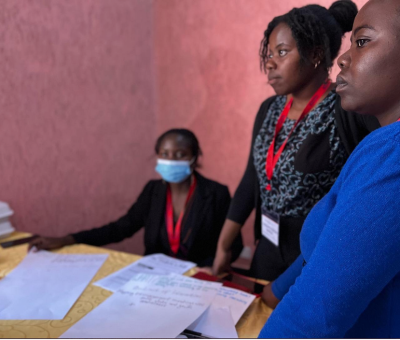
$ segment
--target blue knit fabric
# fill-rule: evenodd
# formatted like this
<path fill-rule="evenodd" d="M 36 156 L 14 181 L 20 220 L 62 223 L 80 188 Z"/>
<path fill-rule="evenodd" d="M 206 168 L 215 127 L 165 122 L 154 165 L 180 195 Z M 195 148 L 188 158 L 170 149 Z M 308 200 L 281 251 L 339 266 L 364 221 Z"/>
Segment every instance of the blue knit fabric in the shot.
<path fill-rule="evenodd" d="M 272 284 L 272 291 L 276 297 L 280 300 L 282 300 L 284 296 L 288 291 L 291 286 L 295 281 L 295 280 L 301 273 L 303 267 L 304 259 L 301 253 L 299 256 L 286 271 L 277 278 Z"/>
<path fill-rule="evenodd" d="M 300 270 L 301 273 L 277 307 L 260 333 L 260 337 L 287 338 L 315 338 L 366 337 L 400 338 L 400 121 L 379 129 L 365 138 L 351 155 L 332 189 L 310 212 L 303 227 L 300 240 L 302 254 L 307 264 L 300 269 L 299 260 L 288 270 L 295 276 Z M 283 283 L 295 280 L 286 277 Z M 285 289 L 281 281 L 281 286 L 274 290 Z"/>

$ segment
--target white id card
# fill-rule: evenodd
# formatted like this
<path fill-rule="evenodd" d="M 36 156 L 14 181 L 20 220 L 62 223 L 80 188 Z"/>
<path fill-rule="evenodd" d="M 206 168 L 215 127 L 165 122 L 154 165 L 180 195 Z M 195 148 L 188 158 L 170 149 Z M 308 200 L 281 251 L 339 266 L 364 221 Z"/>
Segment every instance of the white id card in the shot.
<path fill-rule="evenodd" d="M 262 209 L 262 235 L 266 238 L 276 246 L 279 246 L 279 215 L 273 212 L 268 211 L 264 209 Z"/>

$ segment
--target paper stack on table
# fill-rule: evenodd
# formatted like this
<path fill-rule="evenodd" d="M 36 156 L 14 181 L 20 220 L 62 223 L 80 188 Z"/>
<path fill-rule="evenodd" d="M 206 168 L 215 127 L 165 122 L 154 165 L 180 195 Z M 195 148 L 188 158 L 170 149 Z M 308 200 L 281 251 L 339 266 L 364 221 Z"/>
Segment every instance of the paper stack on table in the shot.
<path fill-rule="evenodd" d="M 30 252 L 24 259 L 13 271 L 0 281 L 0 320 L 32 320 L 43 319 L 48 320 L 63 319 L 78 298 L 107 258 L 109 254 L 84 255 L 51 253 L 46 251 Z"/>
<path fill-rule="evenodd" d="M 112 274 L 108 278 L 114 287 L 124 285 L 98 307 L 85 316 L 62 335 L 63 338 L 174 338 L 187 329 L 213 337 L 224 337 L 237 338 L 235 324 L 253 300 L 254 296 L 234 289 L 223 287 L 221 283 L 204 281 L 168 272 L 174 271 L 182 273 L 193 267 L 194 263 L 177 260 L 161 254 L 156 254 L 143 258 L 132 265 L 124 268 L 125 274 Z M 63 319 L 98 270 L 107 258 L 108 254 L 90 255 L 58 254 L 44 251 L 34 253 L 30 252 L 20 264 L 10 274 L 0 281 L 0 319 L 7 320 Z M 141 270 L 151 272 L 151 274 L 136 273 Z"/>
<path fill-rule="evenodd" d="M 64 333 L 60 338 L 175 338 L 201 315 L 210 305 L 217 293 L 222 283 L 203 281 L 180 275 L 172 274 L 163 276 L 148 274 L 137 274 L 125 285 L 94 310 L 89 313 Z"/>
<path fill-rule="evenodd" d="M 144 257 L 130 265 L 129 265 L 114 273 L 94 283 L 95 285 L 113 292 L 115 292 L 119 289 L 138 273 L 162 275 L 167 275 L 171 273 L 182 274 L 196 266 L 196 264 L 192 262 L 175 259 L 163 254 L 152 254 Z"/>
<path fill-rule="evenodd" d="M 220 337 L 237 338 L 235 325 L 246 310 L 255 298 L 255 296 L 238 290 L 221 286 L 210 305 L 197 319 L 193 319 L 193 321 L 187 329 L 200 333 L 207 336 L 218 338 Z M 116 292 L 121 288 L 126 289 L 124 285 L 137 275 L 141 273 L 157 275 L 167 275 L 172 272 L 173 273 L 182 274 L 195 266 L 194 263 L 175 259 L 163 254 L 155 254 L 146 256 L 132 264 L 96 282 L 95 284 L 105 289 Z M 90 335 L 85 333 L 82 335 L 79 330 L 75 330 L 75 337 L 84 337 Z M 179 323 L 179 319 L 174 318 L 175 322 Z M 119 337 L 110 333 L 109 335 L 113 337 Z M 72 334 L 66 333 L 65 338 Z M 151 323 L 153 328 L 155 323 Z M 151 334 L 152 337 L 157 335 Z"/>
<path fill-rule="evenodd" d="M 214 338 L 237 338 L 235 325 L 256 296 L 235 289 L 222 287 L 220 283 L 199 280 L 175 274 L 165 275 L 143 274 L 135 274 L 127 283 L 98 307 L 84 317 L 63 334 L 61 338 L 174 338 L 186 329 Z"/>
<path fill-rule="evenodd" d="M 0 238 L 8 236 L 10 234 L 16 230 L 12 227 L 12 226 L 9 220 L 9 218 L 13 213 L 8 204 L 4 202 L 0 202 Z"/>

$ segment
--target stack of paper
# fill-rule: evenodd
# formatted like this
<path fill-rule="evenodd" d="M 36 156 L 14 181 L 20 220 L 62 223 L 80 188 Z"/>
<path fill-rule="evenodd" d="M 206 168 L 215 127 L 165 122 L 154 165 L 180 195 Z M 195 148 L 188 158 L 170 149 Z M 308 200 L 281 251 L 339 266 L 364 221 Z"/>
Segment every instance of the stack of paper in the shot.
<path fill-rule="evenodd" d="M 0 281 L 0 320 L 20 320 L 43 319 L 50 320 L 63 319 L 69 310 L 78 298 L 107 258 L 108 254 L 83 255 L 58 254 L 44 251 L 34 253 L 30 252 L 24 259 L 12 272 Z"/>
<path fill-rule="evenodd" d="M 9 220 L 9 218 L 13 213 L 8 204 L 0 201 L 0 238 L 5 237 L 12 233 L 15 230 L 12 226 Z"/>
<path fill-rule="evenodd" d="M 129 281 L 98 307 L 83 318 L 63 334 L 61 338 L 174 338 L 187 329 L 212 338 L 238 338 L 235 325 L 256 296 L 235 289 L 222 287 L 220 283 L 199 280 L 175 274 L 163 275 L 136 273 Z"/>
<path fill-rule="evenodd" d="M 193 279 L 171 274 L 182 274 L 194 267 L 195 263 L 175 259 L 163 254 L 155 254 L 144 257 L 138 261 L 96 282 L 95 285 L 114 292 L 113 298 L 101 306 L 102 310 L 92 313 L 69 331 L 65 333 L 63 337 L 173 337 L 185 328 L 209 337 L 218 338 L 237 338 L 235 325 L 255 298 L 255 296 L 235 289 L 224 287 L 217 283 L 219 288 L 212 300 L 204 299 L 201 293 L 197 296 L 202 303 L 203 312 L 198 313 L 198 317 L 185 314 L 187 318 L 182 318 L 172 306 L 165 306 L 160 309 L 159 302 L 149 306 L 145 301 L 135 301 L 135 292 L 139 289 L 158 294 L 153 296 L 154 299 L 168 300 L 175 294 L 185 294 L 183 282 L 190 282 L 190 287 L 195 283 L 199 285 L 207 285 L 207 282 L 199 280 L 197 282 Z M 109 319 L 106 308 L 112 308 L 114 314 L 119 315 L 114 322 L 123 315 L 113 309 L 125 308 L 127 327 L 113 327 L 113 321 Z M 171 281 L 171 276 L 181 286 L 173 292 L 165 290 L 161 292 L 152 286 L 154 282 Z M 130 328 L 129 317 L 137 318 L 140 313 L 140 322 L 148 322 L 150 329 L 139 330 Z M 95 331 L 91 329 L 92 325 L 107 323 L 104 327 Z M 127 291 L 132 293 L 128 299 L 133 301 L 134 305 L 126 306 L 127 300 Z M 160 319 L 156 317 L 151 315 L 159 315 Z M 142 286 L 137 285 L 138 280 Z M 188 323 L 189 318 L 193 320 Z"/>
<path fill-rule="evenodd" d="M 163 276 L 148 274 L 137 274 L 125 285 L 94 310 L 89 313 L 64 333 L 61 338 L 175 338 L 200 316 L 210 305 L 222 284 L 198 280 L 180 275 L 172 274 Z"/>

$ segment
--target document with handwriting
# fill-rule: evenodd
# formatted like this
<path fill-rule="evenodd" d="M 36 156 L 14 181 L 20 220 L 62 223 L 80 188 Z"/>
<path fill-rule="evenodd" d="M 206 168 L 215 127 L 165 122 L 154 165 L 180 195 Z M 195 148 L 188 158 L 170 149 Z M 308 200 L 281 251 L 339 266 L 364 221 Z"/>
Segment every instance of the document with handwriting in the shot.
<path fill-rule="evenodd" d="M 107 258 L 107 254 L 84 255 L 68 254 L 60 254 L 44 251 L 28 253 L 24 260 L 9 274 L 0 281 L 0 320 L 34 320 L 41 319 L 50 320 L 63 319 L 78 298 Z"/>
<path fill-rule="evenodd" d="M 125 285 L 94 310 L 89 313 L 64 333 L 60 338 L 175 338 L 204 312 L 209 306 L 216 295 L 221 284 L 212 282 L 203 281 L 179 275 L 173 274 L 162 276 L 147 274 L 137 274 Z"/>
<path fill-rule="evenodd" d="M 182 274 L 197 265 L 192 262 L 176 259 L 163 254 L 153 254 L 144 257 L 139 260 L 104 278 L 94 283 L 95 285 L 113 292 L 115 292 L 130 280 L 134 275 L 141 273 L 161 275 L 167 275 L 170 273 Z"/>

